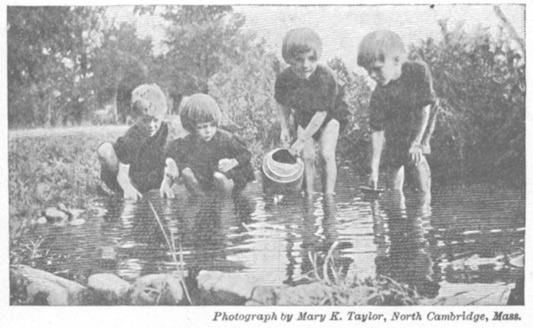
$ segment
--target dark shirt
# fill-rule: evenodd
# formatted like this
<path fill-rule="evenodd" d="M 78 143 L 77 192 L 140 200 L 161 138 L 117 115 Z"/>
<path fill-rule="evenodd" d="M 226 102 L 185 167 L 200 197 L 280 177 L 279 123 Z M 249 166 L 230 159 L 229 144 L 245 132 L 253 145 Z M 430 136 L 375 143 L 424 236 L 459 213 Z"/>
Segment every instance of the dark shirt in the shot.
<path fill-rule="evenodd" d="M 216 133 L 210 141 L 206 142 L 198 137 L 194 134 L 190 134 L 183 138 L 172 141 L 169 145 L 167 153 L 167 157 L 172 158 L 176 163 L 180 172 L 184 169 L 188 167 L 192 170 L 202 189 L 207 190 L 213 187 L 213 176 L 214 172 L 218 171 L 218 164 L 221 159 L 236 159 L 239 165 L 228 172 L 224 173 L 227 177 L 234 180 L 235 188 L 243 188 L 246 183 L 255 179 L 251 162 L 252 155 L 241 140 L 232 134 L 222 129 L 218 128 Z"/>
<path fill-rule="evenodd" d="M 275 84 L 275 93 L 274 97 L 279 104 L 294 110 L 294 122 L 304 128 L 306 128 L 313 116 L 318 112 L 326 111 L 328 114 L 324 121 L 323 126 L 333 118 L 337 119 L 340 122 L 346 120 L 349 113 L 346 105 L 343 100 L 343 92 L 339 92 L 339 88 L 334 75 L 330 69 L 319 64 L 316 69 L 308 79 L 302 79 L 295 74 L 290 67 L 286 69 L 278 75 Z"/>
<path fill-rule="evenodd" d="M 130 165 L 129 176 L 133 185 L 141 192 L 145 192 L 149 190 L 159 188 L 163 179 L 164 171 L 164 153 L 166 141 L 168 133 L 168 124 L 162 123 L 160 128 L 156 134 L 151 137 L 149 131 L 137 124 L 128 129 L 125 135 L 118 138 L 114 146 L 115 153 L 121 163 Z"/>
<path fill-rule="evenodd" d="M 433 89 L 431 73 L 426 63 L 418 61 L 408 61 L 403 64 L 401 76 L 396 80 L 391 81 L 385 86 L 377 86 L 372 94 L 370 104 L 370 127 L 375 131 L 385 131 L 386 148 L 401 149 L 404 153 L 409 147 L 410 143 L 414 140 L 417 127 L 413 123 L 414 115 L 424 107 L 428 105 L 432 105 L 436 104 L 437 99 Z"/>

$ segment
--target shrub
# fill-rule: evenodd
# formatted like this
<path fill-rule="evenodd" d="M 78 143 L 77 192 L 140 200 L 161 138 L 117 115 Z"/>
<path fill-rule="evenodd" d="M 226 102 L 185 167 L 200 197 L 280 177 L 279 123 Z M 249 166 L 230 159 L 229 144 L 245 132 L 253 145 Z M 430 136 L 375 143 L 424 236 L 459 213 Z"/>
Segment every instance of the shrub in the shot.
<path fill-rule="evenodd" d="M 442 109 L 432 143 L 434 163 L 446 171 L 447 177 L 457 173 L 459 177 L 483 177 L 495 172 L 511 174 L 523 183 L 525 175 L 525 64 L 520 50 L 513 46 L 513 41 L 501 32 L 492 36 L 488 28 L 480 28 L 470 35 L 459 26 L 453 32 L 447 29 L 446 21 L 440 21 L 444 39 L 439 42 L 428 39 L 411 48 L 411 58 L 421 59 L 428 63 L 432 71 L 434 82 L 434 87 L 441 102 Z"/>

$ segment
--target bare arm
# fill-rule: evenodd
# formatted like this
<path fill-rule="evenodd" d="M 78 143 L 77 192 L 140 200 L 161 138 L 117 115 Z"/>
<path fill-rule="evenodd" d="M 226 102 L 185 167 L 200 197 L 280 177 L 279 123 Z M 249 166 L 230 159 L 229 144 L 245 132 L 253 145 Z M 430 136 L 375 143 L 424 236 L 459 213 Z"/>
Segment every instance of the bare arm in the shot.
<path fill-rule="evenodd" d="M 322 125 L 327 115 L 327 111 L 320 111 L 315 113 L 308 125 L 305 129 L 303 133 L 299 138 L 303 139 L 303 141 L 305 141 L 312 137 L 319 129 Z"/>
<path fill-rule="evenodd" d="M 423 149 L 424 153 L 430 153 L 431 151 L 430 144 L 430 140 L 435 129 L 438 115 L 440 108 L 439 104 L 437 99 L 436 105 L 435 103 L 430 109 L 430 114 L 428 120 L 428 125 L 425 132 L 421 142 Z"/>
<path fill-rule="evenodd" d="M 305 144 L 319 129 L 322 125 L 327 115 L 327 111 L 320 111 L 315 113 L 308 125 L 303 132 L 299 135 L 297 140 L 291 146 L 289 150 L 293 155 L 298 155 L 303 149 Z"/>
<path fill-rule="evenodd" d="M 281 113 L 281 128 L 284 129 L 288 129 L 288 125 L 290 118 L 291 113 L 291 109 L 288 107 L 282 105 L 278 105 Z"/>
<path fill-rule="evenodd" d="M 129 199 L 135 201 L 139 198 L 142 198 L 142 196 L 136 188 L 132 184 L 129 176 L 130 164 L 119 163 L 119 165 L 117 177 L 117 181 L 124 193 L 124 198 Z"/>
<path fill-rule="evenodd" d="M 173 191 L 171 187 L 174 181 L 179 178 L 179 171 L 175 162 L 172 158 L 167 158 L 165 162 L 164 175 L 162 183 L 161 182 L 160 193 L 161 197 L 175 198 L 175 196 Z"/>
<path fill-rule="evenodd" d="M 420 109 L 418 113 L 414 115 L 413 120 L 414 132 L 415 136 L 410 146 L 409 153 L 411 160 L 416 165 L 420 162 L 422 154 L 421 142 L 428 123 L 431 105 L 428 105 Z"/>
<path fill-rule="evenodd" d="M 289 122 L 291 113 L 291 109 L 282 105 L 279 105 L 279 109 L 281 113 L 281 133 L 280 138 L 283 145 L 284 143 L 284 147 L 289 145 L 290 141 L 289 126 Z"/>
<path fill-rule="evenodd" d="M 431 105 L 428 105 L 424 107 L 415 115 L 414 116 L 414 120 L 413 124 L 415 128 L 414 133 L 415 131 L 415 137 L 412 142 L 411 146 L 418 144 L 418 145 L 422 142 L 422 138 L 427 127 L 430 114 L 430 111 Z"/>

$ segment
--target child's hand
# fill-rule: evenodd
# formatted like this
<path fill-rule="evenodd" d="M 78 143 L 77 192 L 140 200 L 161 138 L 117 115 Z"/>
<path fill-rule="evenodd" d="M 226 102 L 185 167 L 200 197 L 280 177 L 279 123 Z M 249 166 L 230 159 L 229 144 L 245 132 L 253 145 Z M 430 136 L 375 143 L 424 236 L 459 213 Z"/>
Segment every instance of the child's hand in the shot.
<path fill-rule="evenodd" d="M 177 165 L 173 159 L 169 158 L 167 158 L 165 163 L 166 165 L 164 170 L 165 176 L 166 176 L 173 179 L 177 179 L 179 176 L 179 171 L 177 167 Z"/>
<path fill-rule="evenodd" d="M 219 171 L 223 173 L 227 172 L 234 168 L 234 167 L 238 166 L 238 161 L 235 159 L 221 159 L 219 162 L 218 167 Z"/>
<path fill-rule="evenodd" d="M 175 198 L 175 194 L 170 185 L 167 181 L 163 181 L 160 188 L 160 194 L 161 198 L 167 197 L 167 198 L 171 199 Z"/>
<path fill-rule="evenodd" d="M 281 129 L 280 139 L 283 146 L 283 148 L 288 148 L 290 144 L 290 134 L 288 129 L 284 128 Z"/>
<path fill-rule="evenodd" d="M 412 144 L 409 150 L 409 154 L 411 162 L 416 166 L 420 163 L 422 156 L 422 149 L 420 144 L 416 143 L 415 143 L 413 144 Z"/>
<path fill-rule="evenodd" d="M 289 151 L 292 155 L 297 156 L 299 156 L 302 151 L 304 147 L 305 143 L 302 139 L 298 138 L 291 146 L 289 149 Z"/>
<path fill-rule="evenodd" d="M 135 202 L 140 198 L 142 198 L 142 194 L 134 187 L 133 186 L 129 186 L 123 190 L 124 194 L 124 198 L 127 200 L 131 200 L 131 201 Z"/>
<path fill-rule="evenodd" d="M 376 172 L 372 172 L 370 175 L 368 183 L 369 187 L 371 187 L 373 189 L 377 189 L 378 181 L 378 173 Z"/>

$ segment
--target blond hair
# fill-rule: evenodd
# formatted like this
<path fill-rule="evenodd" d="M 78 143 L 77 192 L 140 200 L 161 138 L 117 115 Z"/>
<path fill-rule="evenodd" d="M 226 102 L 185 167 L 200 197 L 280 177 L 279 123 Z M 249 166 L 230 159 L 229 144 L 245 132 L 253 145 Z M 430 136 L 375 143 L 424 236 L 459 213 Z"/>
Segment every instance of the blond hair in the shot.
<path fill-rule="evenodd" d="M 405 50 L 403 41 L 398 34 L 388 30 L 382 30 L 378 31 L 375 31 L 368 34 L 364 37 L 359 46 L 357 61 L 358 65 L 364 68 L 368 67 L 377 61 L 384 62 L 387 57 L 392 56 L 397 57 L 402 63 L 405 59 Z"/>
<path fill-rule="evenodd" d="M 134 89 L 132 93 L 131 104 L 133 112 L 137 115 L 143 114 L 150 115 L 156 117 L 162 118 L 167 114 L 168 110 L 167 101 L 166 97 L 164 93 L 158 85 L 154 84 L 143 84 Z"/>

